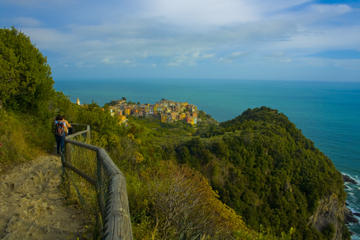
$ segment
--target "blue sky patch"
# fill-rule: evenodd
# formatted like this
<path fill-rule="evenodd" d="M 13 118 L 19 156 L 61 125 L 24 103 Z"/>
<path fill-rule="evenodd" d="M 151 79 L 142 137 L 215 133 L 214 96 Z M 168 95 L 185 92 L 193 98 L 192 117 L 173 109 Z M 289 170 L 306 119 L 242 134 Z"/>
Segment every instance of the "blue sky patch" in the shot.
<path fill-rule="evenodd" d="M 317 53 L 312 55 L 314 57 L 326 58 L 335 59 L 360 59 L 360 51 L 352 50 L 332 50 L 328 51 L 325 51 Z"/>

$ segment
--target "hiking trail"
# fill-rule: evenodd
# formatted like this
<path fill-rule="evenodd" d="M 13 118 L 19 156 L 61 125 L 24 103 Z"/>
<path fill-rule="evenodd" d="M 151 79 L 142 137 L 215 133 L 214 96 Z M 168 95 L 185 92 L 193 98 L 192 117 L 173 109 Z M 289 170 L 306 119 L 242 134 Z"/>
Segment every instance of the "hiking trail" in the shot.
<path fill-rule="evenodd" d="M 79 238 L 80 239 L 86 229 L 84 227 L 87 223 L 80 211 L 73 206 L 65 204 L 64 195 L 59 188 L 62 170 L 60 157 L 51 155 L 45 155 L 34 160 L 15 167 L 8 172 L 0 176 L 0 240 L 30 239 L 52 239 L 71 240 Z"/>

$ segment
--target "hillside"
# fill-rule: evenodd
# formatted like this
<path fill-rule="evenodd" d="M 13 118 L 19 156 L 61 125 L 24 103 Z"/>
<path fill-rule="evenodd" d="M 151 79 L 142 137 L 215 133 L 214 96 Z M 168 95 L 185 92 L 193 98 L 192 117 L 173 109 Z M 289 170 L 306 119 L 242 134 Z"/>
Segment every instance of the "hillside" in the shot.
<path fill-rule="evenodd" d="M 296 229 L 293 239 L 347 239 L 349 236 L 343 222 L 344 217 L 345 199 L 342 176 L 335 168 L 331 160 L 318 150 L 310 140 L 304 137 L 300 130 L 283 115 L 270 108 L 262 107 L 248 110 L 241 115 L 232 120 L 221 123 L 219 127 L 210 131 L 203 138 L 196 137 L 177 146 L 176 151 L 178 161 L 191 166 L 204 174 L 209 180 L 214 189 L 218 191 L 221 199 L 243 217 L 246 223 L 256 230 L 260 230 L 261 226 L 269 228 L 277 234 L 292 227 Z M 334 207 L 324 210 L 324 205 L 328 204 L 331 200 Z M 317 219 L 313 216 L 323 216 Z M 328 215 L 328 219 L 323 218 Z"/>

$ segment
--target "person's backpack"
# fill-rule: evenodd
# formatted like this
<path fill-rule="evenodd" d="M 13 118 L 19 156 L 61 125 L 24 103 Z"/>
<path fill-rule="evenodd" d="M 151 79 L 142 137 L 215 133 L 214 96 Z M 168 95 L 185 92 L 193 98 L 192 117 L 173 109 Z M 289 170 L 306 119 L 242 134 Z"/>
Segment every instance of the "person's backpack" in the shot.
<path fill-rule="evenodd" d="M 55 135 L 60 136 L 64 136 L 65 134 L 64 123 L 60 121 L 56 121 L 55 124 Z"/>

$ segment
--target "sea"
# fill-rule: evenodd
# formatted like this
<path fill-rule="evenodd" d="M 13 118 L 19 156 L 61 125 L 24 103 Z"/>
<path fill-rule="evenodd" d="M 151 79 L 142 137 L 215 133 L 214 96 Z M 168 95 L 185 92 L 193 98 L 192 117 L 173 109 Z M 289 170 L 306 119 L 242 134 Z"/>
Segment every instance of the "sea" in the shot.
<path fill-rule="evenodd" d="M 82 103 L 89 103 L 94 102 L 100 105 L 124 97 L 129 101 L 145 103 L 154 103 L 163 98 L 197 105 L 199 109 L 203 110 L 219 121 L 229 120 L 239 115 L 247 109 L 263 106 L 274 108 L 285 114 L 302 131 L 305 136 L 313 141 L 318 148 L 332 160 L 338 170 L 354 179 L 358 184 L 346 183 L 347 189 L 347 205 L 354 212 L 360 213 L 360 83 L 350 82 L 270 81 L 251 80 L 195 79 L 113 79 L 84 79 L 80 80 L 66 79 L 55 80 L 55 89 L 64 92 L 74 103 L 78 97 Z M 360 223 L 348 225 L 353 234 L 351 239 L 356 240 L 360 239 Z"/>

